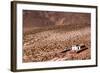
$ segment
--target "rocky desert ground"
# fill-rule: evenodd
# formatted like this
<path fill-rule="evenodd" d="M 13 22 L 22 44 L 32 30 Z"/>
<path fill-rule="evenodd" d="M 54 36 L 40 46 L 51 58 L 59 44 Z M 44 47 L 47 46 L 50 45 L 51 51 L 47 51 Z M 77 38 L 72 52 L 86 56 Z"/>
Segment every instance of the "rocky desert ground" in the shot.
<path fill-rule="evenodd" d="M 23 10 L 23 19 L 24 17 L 23 25 L 24 29 L 23 27 L 23 62 L 35 62 L 52 61 L 57 61 L 78 60 L 82 60 L 91 59 L 91 35 L 90 14 L 88 13 L 70 13 L 58 12 L 36 11 L 29 11 L 25 10 L 24 12 Z M 77 44 L 84 44 L 87 48 L 87 49 L 82 51 L 78 53 L 75 53 L 70 51 L 62 52 L 65 48 L 71 48 L 72 45 L 76 45 Z"/>

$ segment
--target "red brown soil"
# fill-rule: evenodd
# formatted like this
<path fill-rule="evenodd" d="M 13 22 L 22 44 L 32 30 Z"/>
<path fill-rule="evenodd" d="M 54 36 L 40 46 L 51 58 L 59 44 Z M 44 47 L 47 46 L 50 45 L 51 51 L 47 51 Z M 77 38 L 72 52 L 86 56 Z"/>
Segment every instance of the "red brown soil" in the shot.
<path fill-rule="evenodd" d="M 32 62 L 47 61 L 55 59 L 54 60 L 54 62 L 56 57 L 56 61 L 60 59 L 61 61 L 62 59 L 69 60 L 82 60 L 89 59 L 91 58 L 90 51 L 90 28 L 88 27 L 86 27 L 81 29 L 69 31 L 64 31 L 60 29 L 52 30 L 48 30 L 32 34 L 29 34 L 24 36 L 23 49 L 24 52 L 23 57 L 23 61 L 26 62 Z M 74 44 L 82 44 L 80 43 L 87 45 L 85 46 L 89 49 L 83 51 L 79 53 L 72 53 L 69 51 L 70 52 L 60 53 L 60 52 L 64 50 L 64 48 L 68 47 L 66 48 L 68 48 L 72 46 Z"/>

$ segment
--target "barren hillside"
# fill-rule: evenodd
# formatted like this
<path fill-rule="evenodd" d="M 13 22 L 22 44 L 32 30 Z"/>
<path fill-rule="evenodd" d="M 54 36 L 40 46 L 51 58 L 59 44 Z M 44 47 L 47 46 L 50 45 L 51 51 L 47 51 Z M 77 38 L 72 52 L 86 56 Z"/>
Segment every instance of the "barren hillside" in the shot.
<path fill-rule="evenodd" d="M 90 24 L 90 14 L 88 13 L 72 13 L 58 12 L 36 11 L 30 11 L 24 10 L 23 14 L 24 22 L 23 20 L 24 25 L 23 38 L 23 62 L 32 62 L 53 61 L 70 60 L 83 60 L 90 59 L 91 57 L 91 46 L 90 48 L 91 40 L 91 34 L 90 29 L 91 31 Z M 85 44 L 85 45 L 88 49 L 85 50 L 79 53 L 71 53 L 70 51 L 62 53 L 60 52 L 62 51 L 66 48 L 70 48 L 73 45 L 78 44 L 82 44 L 80 43 Z"/>

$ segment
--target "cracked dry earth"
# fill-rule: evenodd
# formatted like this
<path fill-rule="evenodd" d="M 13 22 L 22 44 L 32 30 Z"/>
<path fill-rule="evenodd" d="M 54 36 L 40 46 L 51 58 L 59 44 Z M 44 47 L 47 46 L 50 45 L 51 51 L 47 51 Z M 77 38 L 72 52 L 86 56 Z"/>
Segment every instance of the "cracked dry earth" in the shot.
<path fill-rule="evenodd" d="M 90 46 L 91 42 L 90 43 L 91 38 L 90 38 L 91 36 L 90 27 L 85 27 L 83 28 L 79 28 L 81 29 L 67 31 L 67 28 L 66 30 L 58 29 L 46 30 L 39 32 L 35 33 L 31 33 L 24 36 L 23 39 L 23 62 L 36 62 L 51 61 L 58 61 L 73 60 L 83 60 L 90 59 L 91 57 L 91 53 L 90 55 L 91 50 Z M 88 49 L 85 50 L 79 53 L 73 53 L 70 51 L 62 53 L 60 52 L 64 50 L 64 48 L 69 48 L 74 44 L 82 44 L 80 43 L 85 44 Z M 34 32 L 34 30 L 31 30 L 31 32 Z"/>

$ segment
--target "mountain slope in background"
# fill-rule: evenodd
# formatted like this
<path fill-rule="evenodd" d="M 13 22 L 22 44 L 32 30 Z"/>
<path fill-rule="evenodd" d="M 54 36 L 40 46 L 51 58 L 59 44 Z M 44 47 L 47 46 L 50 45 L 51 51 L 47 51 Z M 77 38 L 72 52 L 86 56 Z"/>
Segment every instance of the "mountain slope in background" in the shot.
<path fill-rule="evenodd" d="M 23 23 L 24 27 L 29 27 L 33 26 L 38 27 L 44 26 L 59 25 L 81 25 L 79 24 L 84 25 L 85 24 L 86 25 L 90 25 L 90 21 L 91 23 L 90 18 L 90 13 L 81 13 L 67 12 L 61 12 L 47 11 L 35 11 L 27 10 L 23 10 Z"/>

